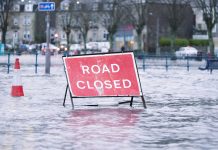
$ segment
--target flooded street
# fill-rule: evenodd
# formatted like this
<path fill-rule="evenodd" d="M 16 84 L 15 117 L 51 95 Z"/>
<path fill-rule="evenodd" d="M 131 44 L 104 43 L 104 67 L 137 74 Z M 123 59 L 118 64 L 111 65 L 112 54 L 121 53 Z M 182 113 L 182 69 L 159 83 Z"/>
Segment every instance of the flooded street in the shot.
<path fill-rule="evenodd" d="M 81 150 L 112 150 L 123 149 L 127 150 L 164 149 L 180 150 L 189 149 L 206 150 L 204 149 L 216 150 L 218 145 L 218 71 L 214 70 L 212 75 L 206 71 L 201 71 L 196 68 L 192 68 L 189 72 L 184 68 L 177 68 L 169 69 L 167 73 L 164 69 L 160 69 L 150 68 L 143 71 L 139 69 L 139 73 L 143 91 L 147 105 L 147 109 L 143 109 L 142 103 L 140 98 L 134 98 L 133 109 L 126 104 L 112 107 L 108 106 L 94 107 L 80 106 L 87 104 L 94 104 L 104 101 L 117 101 L 122 102 L 131 98 L 98 98 L 74 99 L 75 110 L 72 110 L 71 103 L 68 95 L 66 103 L 66 108 L 62 106 L 66 84 L 66 79 L 63 66 L 60 64 L 51 66 L 51 75 L 44 75 L 44 66 L 39 67 L 38 74 L 34 75 L 34 67 L 26 66 L 22 66 L 22 79 L 25 97 L 14 98 L 10 96 L 11 85 L 13 78 L 13 71 L 8 75 L 5 68 L 0 67 L 0 150 L 39 150 L 44 149 L 57 150 L 61 149 L 68 150 L 76 149 Z"/>

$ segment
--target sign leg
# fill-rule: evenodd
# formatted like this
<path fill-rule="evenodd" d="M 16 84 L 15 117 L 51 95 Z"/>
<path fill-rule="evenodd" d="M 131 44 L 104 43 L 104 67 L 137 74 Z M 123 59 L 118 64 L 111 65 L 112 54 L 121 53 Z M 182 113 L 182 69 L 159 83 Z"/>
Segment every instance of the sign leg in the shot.
<path fill-rule="evenodd" d="M 69 87 L 68 83 L 66 87 L 65 94 L 63 104 L 64 108 L 65 107 L 66 95 L 67 95 L 68 85 Z"/>
<path fill-rule="evenodd" d="M 72 104 L 72 109 L 74 109 L 74 105 L 72 95 L 70 91 L 71 104 Z"/>
<path fill-rule="evenodd" d="M 132 108 L 133 100 L 133 96 L 131 98 L 130 105 Z"/>
<path fill-rule="evenodd" d="M 148 107 L 146 107 L 146 103 L 144 97 L 144 96 L 141 96 L 143 104 L 143 107 L 146 108 Z"/>

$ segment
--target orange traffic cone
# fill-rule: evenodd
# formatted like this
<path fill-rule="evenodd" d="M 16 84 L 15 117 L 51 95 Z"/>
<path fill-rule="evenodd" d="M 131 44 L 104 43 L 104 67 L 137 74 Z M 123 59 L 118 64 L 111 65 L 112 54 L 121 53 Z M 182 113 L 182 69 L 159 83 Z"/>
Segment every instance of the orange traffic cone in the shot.
<path fill-rule="evenodd" d="M 20 67 L 20 63 L 18 58 L 17 57 L 15 61 L 14 70 L 15 74 L 14 75 L 12 88 L 11 92 L 11 96 L 16 97 L 24 96 L 23 87 L 21 82 Z"/>

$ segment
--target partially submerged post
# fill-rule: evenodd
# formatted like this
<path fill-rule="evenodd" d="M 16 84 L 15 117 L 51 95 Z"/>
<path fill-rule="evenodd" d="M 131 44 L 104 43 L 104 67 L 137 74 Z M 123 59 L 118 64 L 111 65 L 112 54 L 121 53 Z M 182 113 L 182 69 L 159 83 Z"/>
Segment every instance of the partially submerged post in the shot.
<path fill-rule="evenodd" d="M 50 48 L 49 50 L 50 36 L 50 11 L 54 11 L 55 9 L 55 3 L 53 2 L 49 2 L 49 0 L 46 1 L 48 2 L 40 2 L 38 5 L 38 9 L 39 11 L 43 11 L 47 13 L 46 20 L 46 39 L 47 45 L 46 52 L 45 56 L 46 54 L 45 65 L 45 72 L 46 74 L 50 74 L 51 59 Z"/>

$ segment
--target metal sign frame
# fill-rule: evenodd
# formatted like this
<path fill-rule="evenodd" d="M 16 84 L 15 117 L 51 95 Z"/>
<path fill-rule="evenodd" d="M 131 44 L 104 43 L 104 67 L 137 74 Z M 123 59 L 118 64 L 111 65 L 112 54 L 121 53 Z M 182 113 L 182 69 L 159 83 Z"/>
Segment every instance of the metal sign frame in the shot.
<path fill-rule="evenodd" d="M 133 56 L 133 59 L 136 70 L 137 79 L 139 83 L 140 95 L 141 96 L 130 95 L 126 96 L 128 95 L 106 96 L 83 96 L 85 97 L 81 96 L 74 96 L 71 91 L 70 86 L 69 88 L 68 74 L 66 70 L 64 59 L 64 58 L 71 57 L 78 57 L 78 56 L 82 57 L 89 56 L 93 56 L 100 55 L 100 56 L 104 55 L 117 54 L 130 53 L 134 56 L 133 52 L 124 52 L 122 53 L 118 52 L 115 52 L 111 53 L 100 53 L 85 55 L 79 55 L 65 56 L 61 57 L 63 58 L 64 66 L 65 75 L 66 75 L 67 84 L 64 97 L 63 105 L 65 108 L 65 104 L 68 91 L 69 89 L 70 98 L 72 106 L 72 109 L 74 109 L 74 104 L 73 99 L 76 98 L 91 98 L 89 97 L 93 98 L 106 97 L 131 97 L 131 100 L 117 103 L 120 104 L 122 104 L 129 103 L 132 108 L 133 102 L 133 98 L 136 97 L 141 97 L 142 103 L 143 103 L 143 107 L 146 108 L 146 104 L 143 94 L 141 83 L 139 76 L 139 74 L 135 58 Z M 85 106 L 99 106 L 97 105 L 82 105 Z"/>

